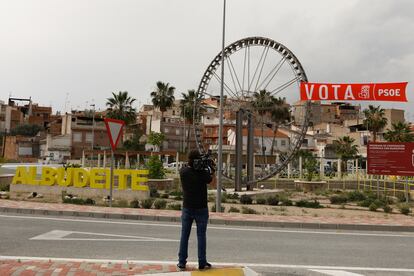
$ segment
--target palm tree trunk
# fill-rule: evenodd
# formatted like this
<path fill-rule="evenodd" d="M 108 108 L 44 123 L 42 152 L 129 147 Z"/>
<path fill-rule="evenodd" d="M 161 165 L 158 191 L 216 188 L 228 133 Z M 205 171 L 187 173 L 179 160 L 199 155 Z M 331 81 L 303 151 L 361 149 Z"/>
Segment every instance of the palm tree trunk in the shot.
<path fill-rule="evenodd" d="M 191 130 L 191 124 L 189 121 L 188 128 L 187 138 L 186 147 L 186 153 L 190 147 L 189 145 Z"/>
<path fill-rule="evenodd" d="M 278 131 L 278 127 L 276 124 L 276 126 L 273 131 L 274 131 L 273 133 L 273 137 L 271 147 L 271 153 L 269 154 L 273 155 L 274 151 L 274 147 L 276 139 L 277 131 Z"/>
<path fill-rule="evenodd" d="M 261 148 L 262 152 L 263 162 L 264 163 L 262 167 L 264 171 L 265 163 L 266 163 L 265 158 L 265 153 L 264 138 L 264 119 L 262 115 L 261 133 L 262 142 L 261 145 L 262 143 L 262 150 Z"/>
<path fill-rule="evenodd" d="M 373 131 L 373 142 L 376 142 L 377 138 L 377 132 L 375 131 Z"/>
<path fill-rule="evenodd" d="M 164 113 L 165 112 L 161 111 L 160 124 L 160 133 L 164 133 L 163 124 Z M 164 150 L 163 149 L 163 141 L 160 145 L 160 151 Z"/>

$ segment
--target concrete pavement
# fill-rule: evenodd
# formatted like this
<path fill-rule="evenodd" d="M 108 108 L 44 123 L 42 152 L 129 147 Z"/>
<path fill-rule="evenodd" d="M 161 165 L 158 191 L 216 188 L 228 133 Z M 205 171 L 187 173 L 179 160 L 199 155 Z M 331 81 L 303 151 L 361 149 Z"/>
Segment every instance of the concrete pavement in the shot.
<path fill-rule="evenodd" d="M 391 215 L 387 218 L 362 218 L 356 217 L 351 219 L 347 218 L 331 217 L 316 217 L 267 215 L 253 215 L 234 213 L 210 213 L 210 223 L 221 225 L 233 225 L 269 227 L 279 227 L 313 229 L 359 230 L 378 231 L 393 231 L 414 232 L 414 220 L 412 216 L 398 216 L 398 219 Z M 14 213 L 44 215 L 61 216 L 69 216 L 120 219 L 157 221 L 176 222 L 180 222 L 180 211 L 145 209 L 121 208 L 113 208 L 94 206 L 88 206 L 54 203 L 46 203 L 6 200 L 0 199 L 0 212 L 7 213 Z"/>
<path fill-rule="evenodd" d="M 238 267 L 247 266 L 266 275 L 352 275 L 350 274 L 327 274 L 320 271 L 344 271 L 353 275 L 409 275 L 414 273 L 414 267 L 411 260 L 414 237 L 414 233 L 314 230 L 210 225 L 208 229 L 208 259 L 216 267 Z M 17 259 L 24 263 L 27 270 L 36 267 L 48 266 L 56 270 L 68 265 L 73 273 L 76 267 L 101 270 L 99 264 L 106 263 L 110 268 L 103 266 L 102 269 L 126 269 L 121 264 L 128 264 L 132 274 L 146 266 L 152 273 L 156 272 L 154 265 L 159 265 L 156 269 L 165 272 L 175 268 L 180 228 L 180 224 L 172 222 L 152 222 L 108 219 L 80 218 L 71 218 L 44 216 L 0 214 L 0 259 L 11 259 L 14 263 L 4 263 L 0 267 L 18 266 Z M 193 269 L 196 265 L 196 242 L 194 229 L 190 241 L 189 263 Z"/>

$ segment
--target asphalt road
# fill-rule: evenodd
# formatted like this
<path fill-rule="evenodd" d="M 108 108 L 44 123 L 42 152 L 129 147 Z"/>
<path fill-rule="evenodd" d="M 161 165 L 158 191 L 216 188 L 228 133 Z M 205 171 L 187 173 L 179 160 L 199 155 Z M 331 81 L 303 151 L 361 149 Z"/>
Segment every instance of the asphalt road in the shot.
<path fill-rule="evenodd" d="M 210 262 L 218 264 L 236 263 L 241 265 L 246 264 L 258 272 L 263 272 L 267 275 L 414 275 L 414 233 L 380 232 L 325 231 L 267 228 L 228 227 L 215 225 L 208 228 L 208 258 Z M 109 220 L 58 217 L 38 217 L 4 214 L 0 214 L 0 256 L 95 259 L 176 262 L 180 230 L 180 225 L 173 223 L 151 223 L 139 221 Z M 195 229 L 193 229 L 190 244 L 189 261 L 196 262 L 196 248 Z M 326 274 L 335 270 L 349 274 Z"/>

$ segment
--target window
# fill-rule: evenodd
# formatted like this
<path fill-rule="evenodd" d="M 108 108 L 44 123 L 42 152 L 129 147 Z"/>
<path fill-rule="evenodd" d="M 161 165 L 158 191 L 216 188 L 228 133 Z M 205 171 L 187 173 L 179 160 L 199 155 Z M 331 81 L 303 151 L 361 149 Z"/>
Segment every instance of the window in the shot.
<path fill-rule="evenodd" d="M 80 132 L 74 132 L 73 135 L 73 141 L 76 142 L 82 142 L 82 133 Z"/>
<path fill-rule="evenodd" d="M 281 146 L 285 147 L 286 145 L 286 140 L 282 140 L 281 142 Z"/>
<path fill-rule="evenodd" d="M 274 147 L 277 147 L 278 145 L 278 141 L 276 139 L 274 142 Z"/>
<path fill-rule="evenodd" d="M 169 133 L 169 128 L 167 127 L 164 128 L 164 133 Z"/>
<path fill-rule="evenodd" d="M 91 143 L 93 139 L 92 133 L 86 133 L 85 141 Z"/>
<path fill-rule="evenodd" d="M 176 130 L 176 135 L 180 135 L 180 129 L 178 127 Z"/>

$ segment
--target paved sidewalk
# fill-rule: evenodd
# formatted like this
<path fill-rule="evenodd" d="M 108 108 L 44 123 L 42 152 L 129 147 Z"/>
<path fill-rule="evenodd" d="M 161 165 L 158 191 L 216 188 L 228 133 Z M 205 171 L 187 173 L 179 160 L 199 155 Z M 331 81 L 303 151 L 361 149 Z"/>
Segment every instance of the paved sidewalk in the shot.
<path fill-rule="evenodd" d="M 299 228 L 324 229 L 360 230 L 381 231 L 397 231 L 414 232 L 414 218 L 411 216 L 390 216 L 386 218 L 358 217 L 353 218 L 319 217 L 291 216 L 265 215 L 252 215 L 236 213 L 210 213 L 210 223 L 214 224 L 231 225 L 256 226 Z M 122 208 L 115 208 L 54 203 L 41 203 L 35 202 L 6 200 L 0 199 L 0 212 L 61 216 L 72 216 L 102 218 L 141 220 L 180 222 L 181 211 L 146 209 Z"/>
<path fill-rule="evenodd" d="M 138 263 L 122 261 L 94 261 L 92 260 L 78 261 L 73 260 L 37 258 L 27 259 L 0 258 L 0 275 L 26 276 L 32 275 L 53 276 L 68 275 L 72 276 L 107 275 L 138 275 L 177 276 L 198 276 L 202 275 L 207 276 L 218 276 L 222 275 L 229 276 L 255 276 L 259 274 L 248 268 L 236 267 L 215 267 L 211 270 L 199 271 L 196 266 L 188 265 L 186 272 L 179 272 L 175 264 Z"/>

